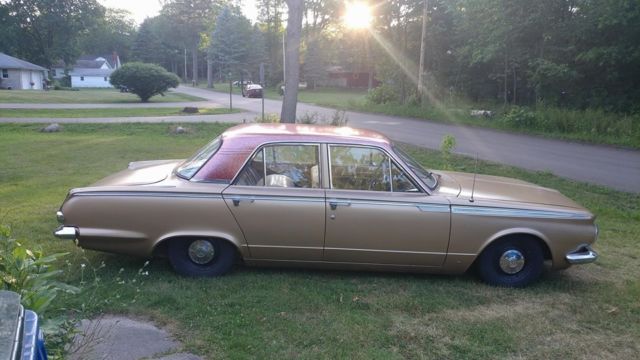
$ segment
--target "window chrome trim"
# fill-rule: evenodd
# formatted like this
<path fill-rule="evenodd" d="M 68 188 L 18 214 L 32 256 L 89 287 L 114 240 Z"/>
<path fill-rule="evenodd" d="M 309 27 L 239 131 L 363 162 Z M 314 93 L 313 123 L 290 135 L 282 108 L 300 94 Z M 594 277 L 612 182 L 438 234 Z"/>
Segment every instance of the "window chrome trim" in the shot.
<path fill-rule="evenodd" d="M 430 190 L 427 190 L 428 187 L 420 181 L 416 181 L 416 175 L 411 171 L 409 171 L 405 168 L 404 161 L 400 161 L 385 149 L 381 147 L 373 145 L 366 145 L 346 143 L 327 143 L 327 147 L 329 178 L 329 190 L 342 190 L 363 191 L 367 191 L 369 190 L 351 189 L 334 189 L 332 176 L 331 147 L 335 146 L 338 147 L 355 147 L 379 150 L 385 154 L 390 160 L 393 159 L 393 163 L 397 165 L 407 176 L 418 188 L 419 192 L 417 193 L 425 193 L 430 196 L 431 194 Z M 393 191 L 375 191 L 378 193 L 388 193 Z M 391 168 L 389 170 L 391 174 Z"/>
<path fill-rule="evenodd" d="M 530 218 L 559 219 L 589 219 L 592 217 L 586 214 L 566 212 L 546 210 L 531 210 L 521 209 L 474 206 L 464 206 L 454 205 L 450 207 L 453 214 L 470 215 L 484 216 L 505 217 Z"/>
<path fill-rule="evenodd" d="M 321 148 L 322 142 L 311 142 L 307 141 L 303 142 L 287 141 L 273 141 L 269 142 L 264 142 L 259 144 L 256 148 L 245 160 L 243 164 L 236 173 L 230 182 L 229 181 L 230 186 L 236 186 L 236 183 L 240 174 L 248 164 L 250 160 L 254 158 L 259 152 L 264 150 L 267 146 L 278 145 L 303 146 L 316 146 L 318 149 L 317 156 L 318 154 L 318 163 L 320 180 L 320 184 L 322 184 L 322 167 L 323 167 L 321 155 Z M 263 152 L 263 163 L 264 167 L 265 177 L 266 179 L 266 152 Z M 240 185 L 239 186 L 255 187 L 259 187 L 270 188 L 266 186 L 248 185 Z M 299 189 L 319 189 L 317 188 L 296 188 Z M 296 189 L 295 187 L 286 189 Z"/>

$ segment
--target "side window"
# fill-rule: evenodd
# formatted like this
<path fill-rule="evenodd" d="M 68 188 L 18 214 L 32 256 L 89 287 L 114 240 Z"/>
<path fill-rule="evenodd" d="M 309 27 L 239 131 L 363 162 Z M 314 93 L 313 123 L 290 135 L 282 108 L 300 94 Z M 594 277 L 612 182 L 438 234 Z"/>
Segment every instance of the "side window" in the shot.
<path fill-rule="evenodd" d="M 9 69 L 2 69 L 2 78 L 7 78 L 9 77 L 8 70 Z"/>
<path fill-rule="evenodd" d="M 375 191 L 391 191 L 390 166 L 390 159 L 381 151 L 373 148 L 332 145 L 330 146 L 331 176 L 333 189 L 361 190 Z"/>
<path fill-rule="evenodd" d="M 392 163 L 391 171 L 391 175 L 393 183 L 392 190 L 394 192 L 419 192 L 419 189 L 401 169 L 397 167 L 396 163 Z"/>
<path fill-rule="evenodd" d="M 284 187 L 309 188 L 320 188 L 319 153 L 319 146 L 315 145 L 273 145 L 265 147 L 252 158 L 238 176 L 237 185 Z"/>

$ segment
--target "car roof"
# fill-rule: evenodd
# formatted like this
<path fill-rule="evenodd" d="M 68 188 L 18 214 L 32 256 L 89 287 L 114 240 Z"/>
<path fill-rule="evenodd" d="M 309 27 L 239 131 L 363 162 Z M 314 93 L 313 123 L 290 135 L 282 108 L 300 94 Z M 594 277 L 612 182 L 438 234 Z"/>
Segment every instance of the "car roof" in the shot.
<path fill-rule="evenodd" d="M 278 140 L 280 141 L 288 139 L 298 141 L 348 142 L 363 143 L 391 144 L 390 140 L 385 136 L 377 132 L 369 130 L 349 127 L 344 127 L 302 124 L 245 124 L 232 127 L 223 133 L 223 139 L 229 139 L 243 137 L 262 138 L 261 142 L 267 142 L 271 140 Z"/>

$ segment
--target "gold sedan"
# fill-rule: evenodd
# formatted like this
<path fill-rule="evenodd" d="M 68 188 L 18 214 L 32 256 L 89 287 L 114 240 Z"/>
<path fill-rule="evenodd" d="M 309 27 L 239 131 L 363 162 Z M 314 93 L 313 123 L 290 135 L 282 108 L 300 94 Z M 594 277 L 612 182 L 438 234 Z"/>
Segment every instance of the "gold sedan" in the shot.
<path fill-rule="evenodd" d="M 557 191 L 514 179 L 425 169 L 381 134 L 355 128 L 283 124 L 251 124 L 231 128 L 205 146 L 190 159 L 133 162 L 129 167 L 88 187 L 72 189 L 57 214 L 61 226 L 55 232 L 56 237 L 76 240 L 79 246 L 87 249 L 142 256 L 167 256 L 177 273 L 192 276 L 215 276 L 225 274 L 238 259 L 249 265 L 359 269 L 459 274 L 473 267 L 488 284 L 517 287 L 526 286 L 540 277 L 546 261 L 553 270 L 595 261 L 598 256 L 591 247 L 598 234 L 594 215 Z"/>

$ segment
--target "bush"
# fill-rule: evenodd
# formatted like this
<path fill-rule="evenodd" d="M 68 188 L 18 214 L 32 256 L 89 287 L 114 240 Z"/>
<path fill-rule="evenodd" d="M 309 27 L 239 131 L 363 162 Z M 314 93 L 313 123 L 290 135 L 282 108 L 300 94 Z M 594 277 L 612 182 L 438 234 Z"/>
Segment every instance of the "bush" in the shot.
<path fill-rule="evenodd" d="M 368 102 L 375 104 L 385 104 L 395 102 L 398 100 L 396 92 L 391 86 L 384 84 L 386 85 L 381 85 L 369 91 L 366 97 Z"/>
<path fill-rule="evenodd" d="M 536 128 L 537 123 L 536 114 L 535 112 L 527 110 L 526 108 L 514 106 L 503 116 L 502 121 L 507 125 L 511 127 L 518 128 L 530 128 L 528 129 Z"/>
<path fill-rule="evenodd" d="M 0 226 L 0 277 L 2 281 L 2 290 L 13 291 L 21 295 L 21 302 L 27 308 L 42 314 L 58 294 L 60 292 L 74 294 L 78 293 L 79 289 L 54 279 L 62 273 L 62 270 L 56 270 L 54 264 L 68 253 L 60 253 L 44 256 L 42 252 L 27 249 L 19 242 L 12 238 L 9 228 L 5 226 Z"/>
<path fill-rule="evenodd" d="M 179 79 L 176 75 L 169 72 L 157 65 L 137 62 L 133 62 L 124 65 L 112 73 L 110 82 L 114 86 L 119 88 L 124 87 L 130 92 L 139 96 L 142 102 L 147 102 L 151 97 L 159 94 L 162 95 L 170 88 L 176 88 L 179 84 Z"/>

